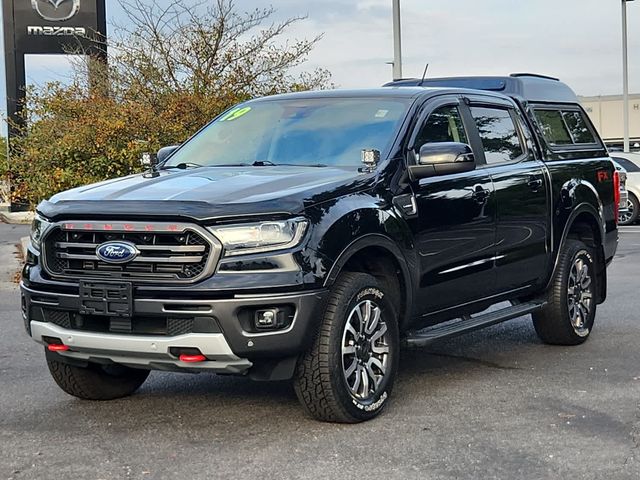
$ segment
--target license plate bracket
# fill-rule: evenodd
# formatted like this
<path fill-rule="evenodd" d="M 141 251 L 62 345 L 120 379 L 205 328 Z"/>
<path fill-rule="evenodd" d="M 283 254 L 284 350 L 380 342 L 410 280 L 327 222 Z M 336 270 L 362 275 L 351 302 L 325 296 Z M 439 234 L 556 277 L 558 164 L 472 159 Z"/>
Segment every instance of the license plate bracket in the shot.
<path fill-rule="evenodd" d="M 133 290 L 131 282 L 106 282 L 80 281 L 79 287 L 80 303 L 79 313 L 82 315 L 97 315 L 113 317 L 130 318 L 133 313 L 133 297 L 132 292 Z"/>

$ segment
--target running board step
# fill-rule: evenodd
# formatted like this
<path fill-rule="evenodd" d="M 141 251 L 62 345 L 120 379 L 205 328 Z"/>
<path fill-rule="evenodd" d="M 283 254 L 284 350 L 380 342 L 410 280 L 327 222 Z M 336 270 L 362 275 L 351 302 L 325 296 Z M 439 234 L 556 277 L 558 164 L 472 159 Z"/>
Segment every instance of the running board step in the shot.
<path fill-rule="evenodd" d="M 536 311 L 542 308 L 546 302 L 539 301 L 523 303 L 486 313 L 479 316 L 447 323 L 443 325 L 439 325 L 418 331 L 410 332 L 406 338 L 405 343 L 410 346 L 424 346 L 436 340 L 452 337 L 484 328 L 522 316 Z"/>

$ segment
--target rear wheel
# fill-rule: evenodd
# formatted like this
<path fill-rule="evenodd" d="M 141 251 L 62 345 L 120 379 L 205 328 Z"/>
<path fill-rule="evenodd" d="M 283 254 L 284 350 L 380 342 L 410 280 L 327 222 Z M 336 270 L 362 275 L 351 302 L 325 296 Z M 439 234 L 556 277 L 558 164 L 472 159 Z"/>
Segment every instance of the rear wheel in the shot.
<path fill-rule="evenodd" d="M 372 275 L 346 272 L 340 275 L 332 289 L 319 331 L 311 348 L 299 361 L 294 384 L 297 396 L 309 414 L 320 420 L 347 423 L 355 423 L 373 418 L 383 410 L 393 386 L 399 358 L 399 341 L 397 316 L 385 290 Z"/>
<path fill-rule="evenodd" d="M 581 241 L 569 239 L 565 244 L 560 254 L 558 267 L 547 293 L 547 305 L 541 310 L 533 314 L 534 326 L 539 337 L 546 343 L 562 345 L 575 345 L 583 343 L 590 334 L 595 320 L 596 308 L 595 294 L 596 290 L 595 257 L 592 251 Z"/>
<path fill-rule="evenodd" d="M 619 213 L 619 225 L 625 226 L 633 224 L 638 218 L 640 211 L 640 204 L 637 198 L 631 193 L 629 193 L 626 207 L 628 211 Z"/>
<path fill-rule="evenodd" d="M 104 365 L 89 363 L 86 367 L 82 367 L 68 364 L 55 358 L 55 355 L 47 354 L 47 362 L 51 375 L 59 387 L 68 394 L 85 400 L 110 400 L 127 396 L 132 394 L 144 383 L 150 372 L 146 370 L 135 369 L 118 365 Z"/>

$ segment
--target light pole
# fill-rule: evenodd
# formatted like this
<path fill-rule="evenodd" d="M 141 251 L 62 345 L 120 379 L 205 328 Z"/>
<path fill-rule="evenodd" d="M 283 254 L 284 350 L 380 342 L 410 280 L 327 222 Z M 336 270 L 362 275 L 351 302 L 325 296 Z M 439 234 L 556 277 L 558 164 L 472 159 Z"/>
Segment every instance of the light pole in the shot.
<path fill-rule="evenodd" d="M 633 1 L 635 0 L 622 0 L 622 24 L 623 46 L 623 100 L 624 145 L 623 150 L 628 153 L 630 150 L 629 115 L 629 89 L 628 66 L 628 49 L 627 16 L 627 2 Z"/>
<path fill-rule="evenodd" d="M 393 74 L 393 80 L 397 80 L 402 78 L 402 59 L 401 36 L 401 27 L 400 4 L 400 0 L 393 0 L 393 37 L 394 47 Z"/>

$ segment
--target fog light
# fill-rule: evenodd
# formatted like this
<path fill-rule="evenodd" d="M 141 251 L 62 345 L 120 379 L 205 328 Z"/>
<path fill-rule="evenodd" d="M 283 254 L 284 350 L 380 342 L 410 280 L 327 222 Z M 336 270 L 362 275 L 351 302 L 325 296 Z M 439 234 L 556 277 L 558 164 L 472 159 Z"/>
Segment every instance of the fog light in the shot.
<path fill-rule="evenodd" d="M 283 319 L 279 319 L 279 311 L 276 307 L 272 309 L 268 309 L 258 310 L 255 313 L 255 327 L 258 329 L 272 329 L 279 328 L 280 325 L 283 324 Z"/>

